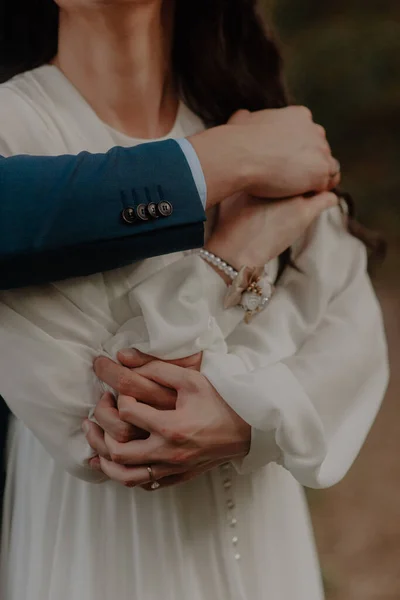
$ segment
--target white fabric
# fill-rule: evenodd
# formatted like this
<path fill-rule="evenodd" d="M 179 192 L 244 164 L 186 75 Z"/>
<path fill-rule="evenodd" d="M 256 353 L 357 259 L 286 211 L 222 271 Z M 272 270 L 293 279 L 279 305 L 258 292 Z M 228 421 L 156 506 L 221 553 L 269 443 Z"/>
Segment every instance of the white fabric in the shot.
<path fill-rule="evenodd" d="M 269 307 L 249 325 L 243 324 L 241 309 L 221 310 L 224 285 L 218 275 L 196 256 L 172 255 L 153 259 L 107 273 L 40 287 L 0 294 L 0 389 L 15 415 L 10 442 L 3 541 L 1 596 L 2 600 L 188 600 L 262 600 L 322 600 L 322 591 L 307 510 L 299 481 L 315 487 L 332 484 L 346 472 L 362 444 L 380 404 L 387 380 L 387 359 L 380 312 L 365 271 L 365 253 L 361 245 L 345 231 L 337 211 L 329 211 L 301 243 L 296 261 L 301 270 L 288 269 Z M 203 371 L 231 406 L 254 426 L 251 454 L 236 468 L 244 474 L 232 473 L 235 508 L 228 513 L 224 476 L 218 470 L 186 485 L 149 494 L 139 490 L 129 490 L 110 482 L 92 486 L 98 477 L 84 465 L 88 453 L 80 423 L 99 398 L 100 386 L 92 372 L 92 359 L 103 352 L 113 357 L 118 349 L 131 345 L 164 358 L 181 357 L 204 349 Z M 43 67 L 0 87 L 0 153 L 76 153 L 82 150 L 101 152 L 116 144 L 131 145 L 135 141 L 107 128 L 55 67 Z M 201 122 L 182 105 L 171 136 L 180 138 L 202 128 Z M 234 528 L 228 517 L 238 519 Z"/>

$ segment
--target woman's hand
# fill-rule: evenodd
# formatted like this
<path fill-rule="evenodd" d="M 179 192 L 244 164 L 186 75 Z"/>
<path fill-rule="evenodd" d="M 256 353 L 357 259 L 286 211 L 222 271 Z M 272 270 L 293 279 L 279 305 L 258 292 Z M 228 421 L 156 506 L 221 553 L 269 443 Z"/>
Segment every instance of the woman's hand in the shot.
<path fill-rule="evenodd" d="M 176 393 L 170 389 L 164 388 L 157 383 L 139 376 L 133 370 L 158 359 L 132 348 L 128 348 L 117 354 L 121 365 L 108 360 L 104 361 L 104 369 L 99 372 L 108 378 L 109 385 L 122 394 L 129 395 L 134 388 L 136 397 L 152 406 L 165 410 L 174 410 L 176 401 Z M 110 459 L 110 453 L 105 441 L 105 435 L 116 442 L 125 443 L 137 439 L 144 439 L 148 436 L 147 432 L 126 422 L 121 419 L 113 394 L 106 392 L 98 402 L 94 412 L 94 417 L 97 423 L 88 420 L 84 421 L 83 427 L 89 444 L 98 456 L 90 460 L 91 467 L 99 467 L 99 456 Z M 202 356 L 201 352 L 188 357 L 167 362 L 181 367 L 200 371 Z"/>
<path fill-rule="evenodd" d="M 249 450 L 251 429 L 222 399 L 203 375 L 198 372 L 201 361 L 201 354 L 178 361 L 187 368 L 159 361 L 132 350 L 118 356 L 129 366 L 141 364 L 132 374 L 130 384 L 124 367 L 104 358 L 96 361 L 96 373 L 110 385 L 120 386 L 120 380 L 125 381 L 124 386 L 128 385 L 131 396 L 119 395 L 117 407 L 110 393 L 104 396 L 96 409 L 95 417 L 104 429 L 89 421 L 85 421 L 85 429 L 89 443 L 100 457 L 92 460 L 92 466 L 99 469 L 110 478 L 129 487 L 138 485 L 150 490 L 147 465 L 151 464 L 154 476 L 163 487 L 187 481 L 235 457 L 245 456 Z M 142 394 L 143 387 L 140 378 L 159 386 L 160 393 L 165 389 L 174 390 L 175 401 L 168 407 L 164 404 L 163 410 L 153 408 L 147 403 L 137 401 Z"/>
<path fill-rule="evenodd" d="M 205 248 L 219 256 L 238 270 L 244 265 L 253 267 L 262 266 L 279 255 L 303 235 L 308 228 L 323 211 L 338 204 L 338 197 L 333 192 L 324 192 L 309 198 L 299 197 L 291 199 L 275 201 L 266 201 L 251 197 L 246 194 L 241 194 L 227 200 L 220 205 L 218 221 L 213 233 Z"/>

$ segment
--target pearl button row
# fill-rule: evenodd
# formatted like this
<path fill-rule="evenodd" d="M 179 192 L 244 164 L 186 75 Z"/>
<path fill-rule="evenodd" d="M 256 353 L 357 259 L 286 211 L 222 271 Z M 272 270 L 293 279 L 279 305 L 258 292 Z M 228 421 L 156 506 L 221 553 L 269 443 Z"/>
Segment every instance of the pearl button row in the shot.
<path fill-rule="evenodd" d="M 237 524 L 237 519 L 234 515 L 234 511 L 236 507 L 233 497 L 232 492 L 233 480 L 232 482 L 231 471 L 232 468 L 229 462 L 220 467 L 220 471 L 223 479 L 223 486 L 227 496 L 226 502 L 227 512 L 227 520 L 230 527 L 235 531 Z M 239 543 L 238 535 L 235 532 L 231 540 L 235 551 L 234 557 L 238 562 L 241 558 L 241 554 L 236 550 Z"/>
<path fill-rule="evenodd" d="M 199 254 L 205 261 L 211 264 L 223 272 L 228 276 L 229 276 L 232 281 L 237 277 L 238 273 L 236 270 L 223 260 L 212 253 L 204 249 L 200 249 Z"/>

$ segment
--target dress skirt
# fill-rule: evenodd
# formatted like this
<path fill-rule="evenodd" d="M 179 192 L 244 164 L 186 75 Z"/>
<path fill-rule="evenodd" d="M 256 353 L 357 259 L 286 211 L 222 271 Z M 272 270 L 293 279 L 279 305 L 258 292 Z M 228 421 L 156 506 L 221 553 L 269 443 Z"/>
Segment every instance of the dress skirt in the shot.
<path fill-rule="evenodd" d="M 14 420 L 10 431 L 8 473 L 3 523 L 3 547 L 1 585 L 1 600 L 320 600 L 323 596 L 319 569 L 303 490 L 290 474 L 281 467 L 272 464 L 253 475 L 239 475 L 228 465 L 183 485 L 151 492 L 126 488 L 113 482 L 91 484 L 73 477 L 59 467 L 21 421 Z"/>

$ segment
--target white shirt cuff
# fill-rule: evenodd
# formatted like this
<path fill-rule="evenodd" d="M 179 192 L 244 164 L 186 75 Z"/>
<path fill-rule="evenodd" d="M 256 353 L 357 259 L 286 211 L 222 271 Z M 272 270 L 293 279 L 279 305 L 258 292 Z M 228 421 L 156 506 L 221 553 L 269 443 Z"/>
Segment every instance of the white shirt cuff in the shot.
<path fill-rule="evenodd" d="M 207 188 L 205 179 L 203 171 L 198 156 L 191 143 L 185 138 L 181 138 L 176 141 L 181 148 L 184 154 L 192 173 L 193 178 L 199 194 L 203 206 L 206 210 L 207 196 Z"/>

